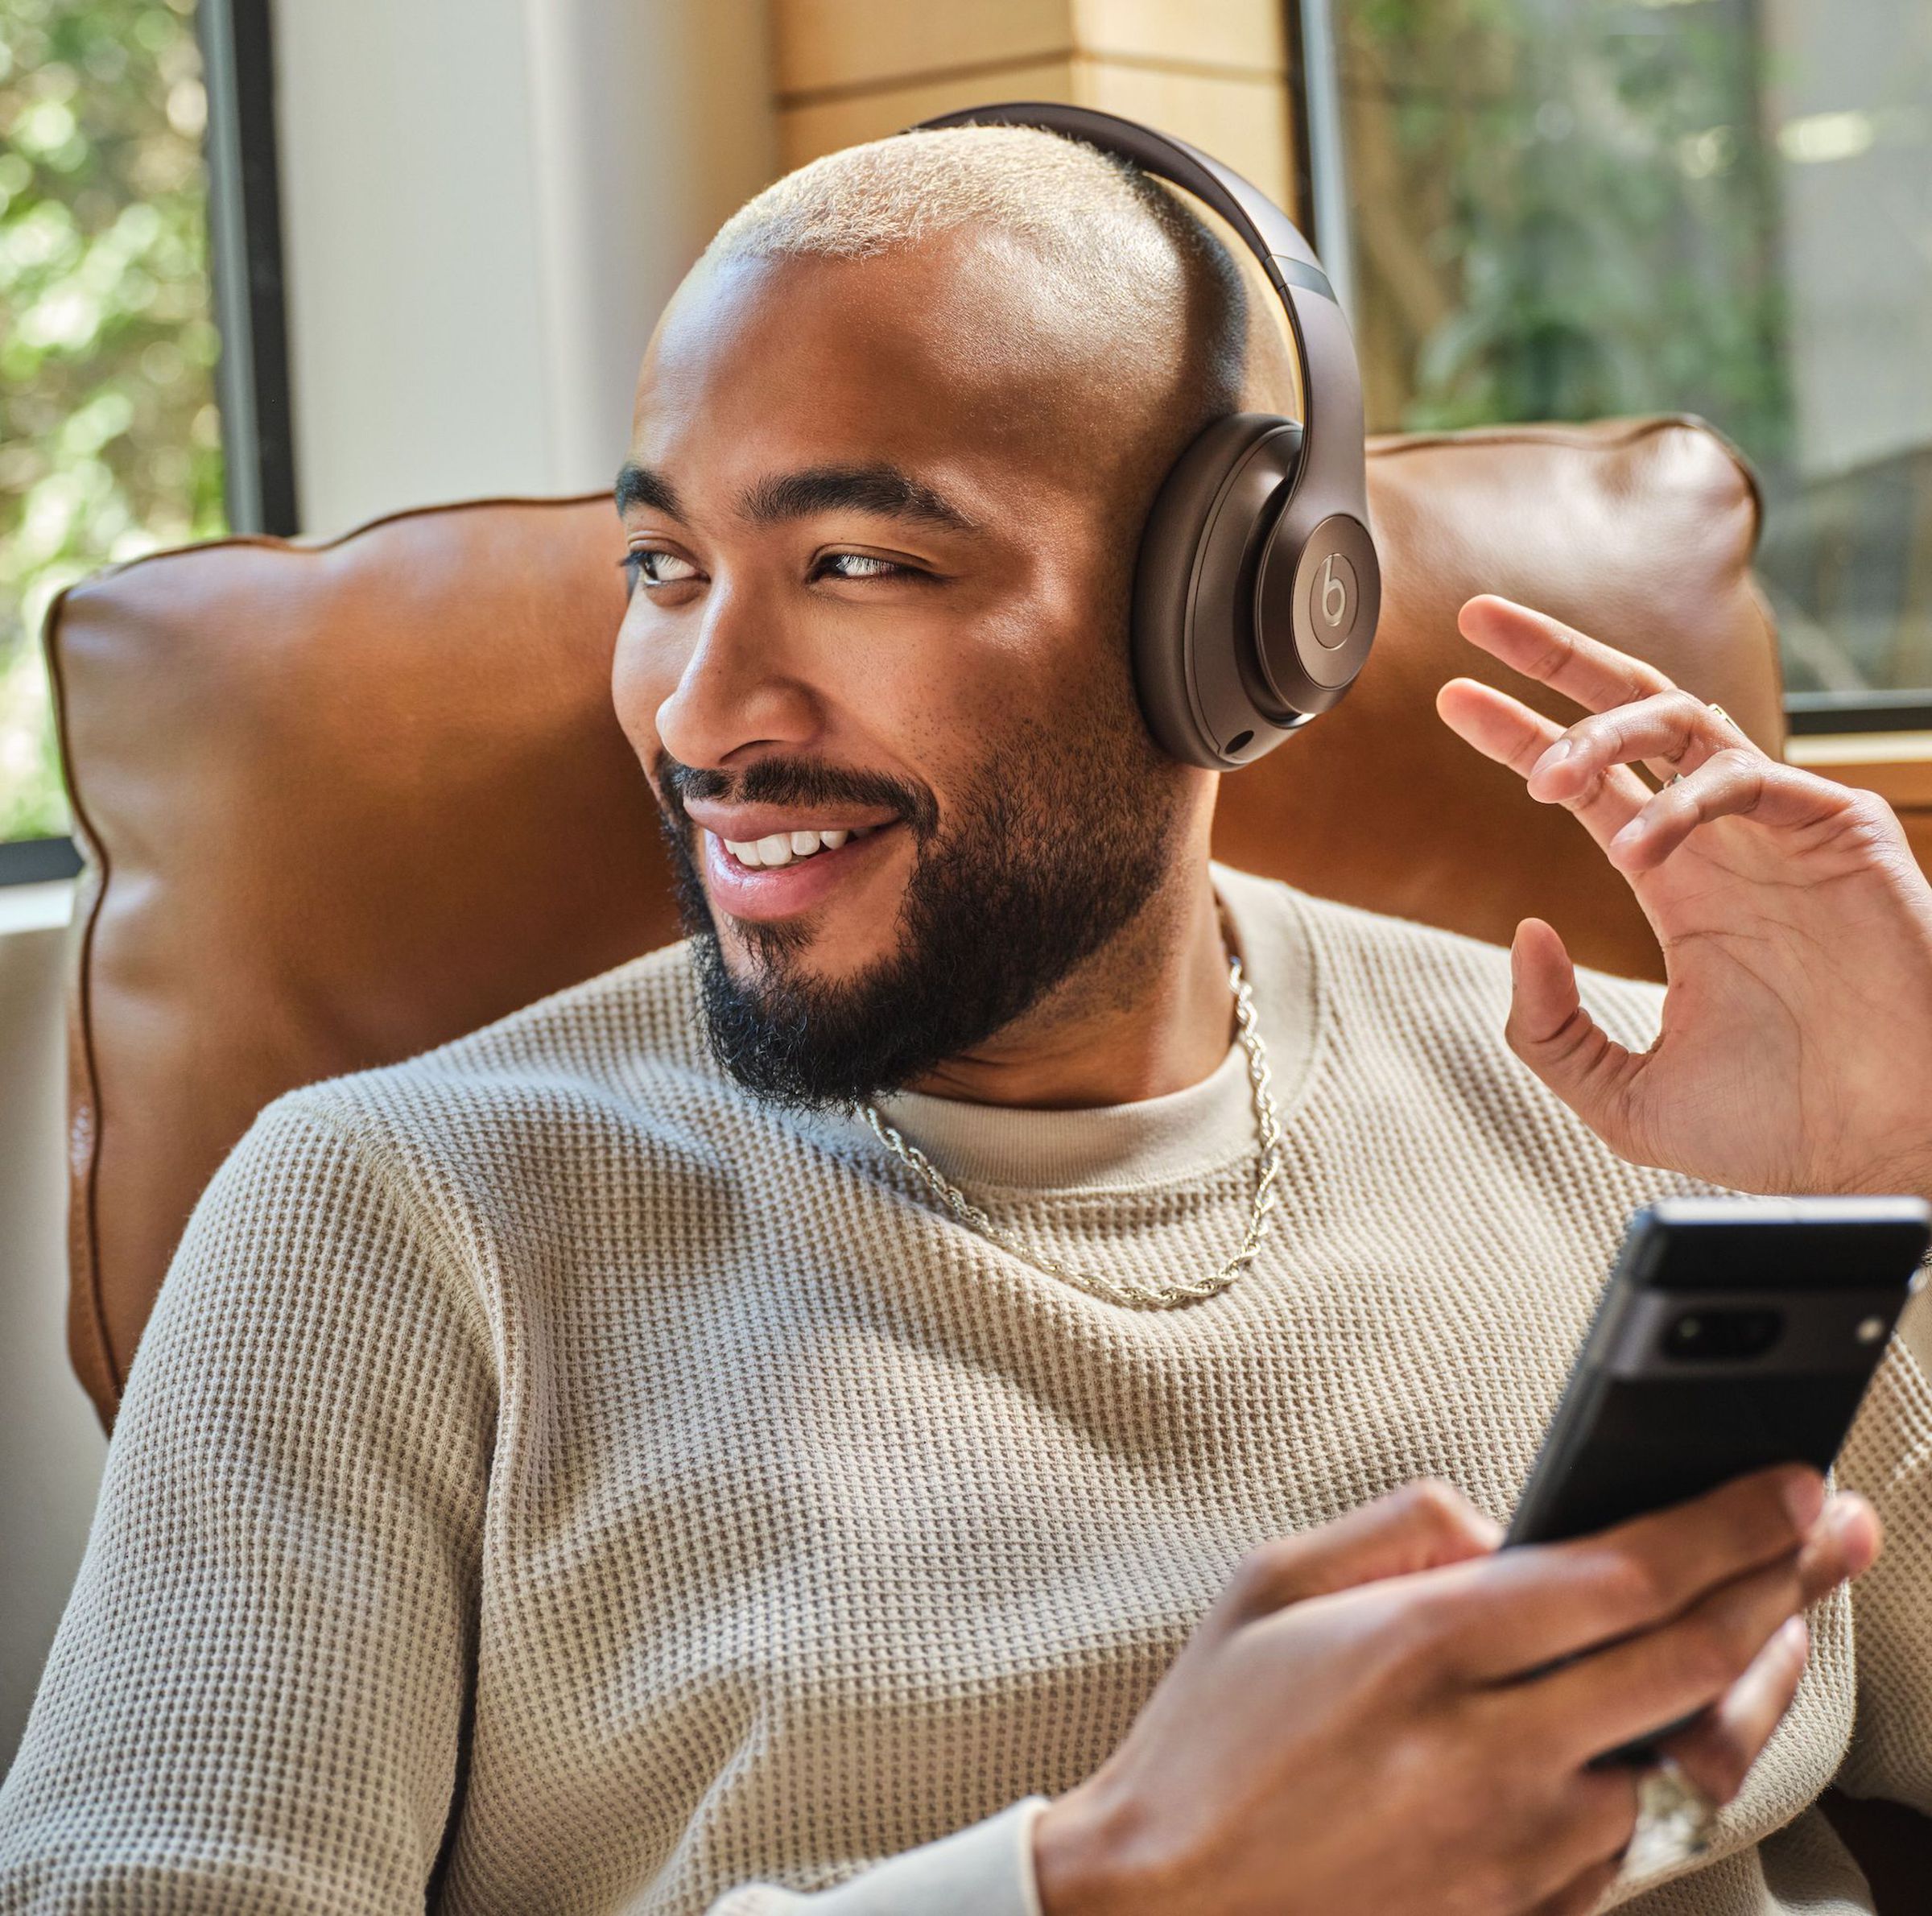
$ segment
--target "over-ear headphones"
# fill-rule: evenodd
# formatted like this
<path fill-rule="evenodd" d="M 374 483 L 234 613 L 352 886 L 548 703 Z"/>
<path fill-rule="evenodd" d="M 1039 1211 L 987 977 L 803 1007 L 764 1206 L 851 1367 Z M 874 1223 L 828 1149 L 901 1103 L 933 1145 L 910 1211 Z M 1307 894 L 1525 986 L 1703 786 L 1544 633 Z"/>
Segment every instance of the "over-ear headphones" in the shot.
<path fill-rule="evenodd" d="M 1249 182 L 1189 144 L 1113 114 L 1057 103 L 1013 102 L 976 107 L 925 121 L 915 130 L 976 124 L 1032 127 L 1075 138 L 1182 189 L 1214 211 L 1256 257 L 1286 312 L 1302 395 L 1303 422 L 1266 414 L 1236 414 L 1212 421 L 1183 452 L 1159 488 L 1141 539 L 1133 590 L 1133 640 L 1137 691 L 1150 730 L 1166 751 L 1189 763 L 1226 770 L 1253 761 L 1340 699 L 1366 660 L 1380 612 L 1380 567 L 1368 526 L 1363 408 L 1359 372 L 1348 324 L 1311 247 L 1288 217 Z"/>

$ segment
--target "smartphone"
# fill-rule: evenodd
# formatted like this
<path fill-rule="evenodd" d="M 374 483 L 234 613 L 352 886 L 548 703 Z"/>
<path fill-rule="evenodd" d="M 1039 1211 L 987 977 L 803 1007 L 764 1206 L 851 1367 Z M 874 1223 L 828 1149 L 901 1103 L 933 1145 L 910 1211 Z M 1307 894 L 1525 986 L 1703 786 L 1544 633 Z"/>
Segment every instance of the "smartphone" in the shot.
<path fill-rule="evenodd" d="M 1824 1471 L 1839 1451 L 1906 1300 L 1918 1287 L 1932 1231 L 1932 1209 L 1917 1198 L 1687 1198 L 1659 1200 L 1633 1215 L 1609 1282 L 1505 1537 L 1505 1546 L 1573 1538 L 1691 1498 L 1757 1469 L 1798 1460 Z M 1680 1722 L 1601 1754 L 1597 1765 L 1647 1765 Z"/>

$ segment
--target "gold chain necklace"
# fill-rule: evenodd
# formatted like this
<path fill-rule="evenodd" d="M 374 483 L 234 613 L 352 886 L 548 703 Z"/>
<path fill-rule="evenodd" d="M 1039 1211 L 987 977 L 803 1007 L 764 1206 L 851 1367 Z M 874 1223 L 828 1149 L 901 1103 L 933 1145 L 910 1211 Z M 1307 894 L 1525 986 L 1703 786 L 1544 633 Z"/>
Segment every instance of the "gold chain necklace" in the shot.
<path fill-rule="evenodd" d="M 1252 993 L 1238 958 L 1229 954 L 1229 981 L 1235 1001 L 1238 1037 L 1247 1059 L 1257 1128 L 1258 1165 L 1249 1222 L 1241 1244 L 1231 1257 L 1209 1277 L 1158 1286 L 1142 1286 L 1082 1270 L 1030 1249 L 1013 1233 L 997 1224 L 939 1171 L 923 1152 L 885 1121 L 875 1105 L 867 1102 L 859 1108 L 873 1133 L 886 1149 L 908 1167 L 957 1218 L 993 1242 L 1034 1267 L 1107 1301 L 1137 1308 L 1168 1309 L 1212 1296 L 1227 1286 L 1251 1264 L 1274 1220 L 1282 1165 L 1282 1140 L 1266 1051 L 1259 1032 Z"/>

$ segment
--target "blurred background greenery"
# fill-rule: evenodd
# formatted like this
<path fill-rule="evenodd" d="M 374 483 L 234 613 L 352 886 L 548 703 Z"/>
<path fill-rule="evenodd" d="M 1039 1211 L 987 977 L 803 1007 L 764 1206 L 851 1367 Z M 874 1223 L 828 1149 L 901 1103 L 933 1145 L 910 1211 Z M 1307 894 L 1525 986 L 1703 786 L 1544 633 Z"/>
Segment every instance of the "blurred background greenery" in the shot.
<path fill-rule="evenodd" d="M 60 834 L 67 828 L 38 634 L 47 605 L 60 588 L 105 563 L 223 530 L 221 454 L 213 374 L 219 344 L 212 320 L 202 138 L 207 111 L 191 0 L 0 0 L 0 840 Z"/>
<path fill-rule="evenodd" d="M 1775 150 L 1763 139 L 1759 43 L 1747 0 L 1704 0 L 1668 9 L 1610 4 L 1544 6 L 1533 0 L 1344 0 L 1342 50 L 1357 278 L 1357 322 L 1372 415 L 1384 423 L 1422 431 L 1517 420 L 1596 419 L 1670 404 L 1708 415 L 1762 462 L 1787 456 L 1790 422 Z"/>
<path fill-rule="evenodd" d="M 1893 0 L 1333 0 L 1353 272 L 1352 308 L 1372 429 L 1432 429 L 1680 410 L 1703 415 L 1743 448 L 1759 472 L 1765 510 L 1757 568 L 1777 617 L 1789 691 L 1828 726 L 1893 697 L 1923 708 L 1932 669 L 1932 5 Z"/>

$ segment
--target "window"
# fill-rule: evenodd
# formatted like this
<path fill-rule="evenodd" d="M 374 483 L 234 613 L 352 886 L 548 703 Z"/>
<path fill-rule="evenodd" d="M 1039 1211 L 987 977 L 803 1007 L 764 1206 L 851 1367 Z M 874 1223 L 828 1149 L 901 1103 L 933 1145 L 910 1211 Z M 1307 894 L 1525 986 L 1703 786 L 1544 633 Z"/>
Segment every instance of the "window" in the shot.
<path fill-rule="evenodd" d="M 1362 353 L 1371 428 L 1435 427 L 1672 409 L 1700 413 L 1744 448 L 1763 481 L 1767 510 L 1758 570 L 1778 616 L 1794 728 L 1932 725 L 1932 8 L 1875 0 L 1303 0 L 1319 240 L 1338 262 Z M 1346 204 L 1345 230 L 1320 214 Z"/>
<path fill-rule="evenodd" d="M 55 592 L 102 564 L 224 530 L 223 477 L 203 142 L 208 109 L 191 0 L 0 0 L 0 842 L 56 839 L 68 828 L 39 642 L 39 623 Z"/>

